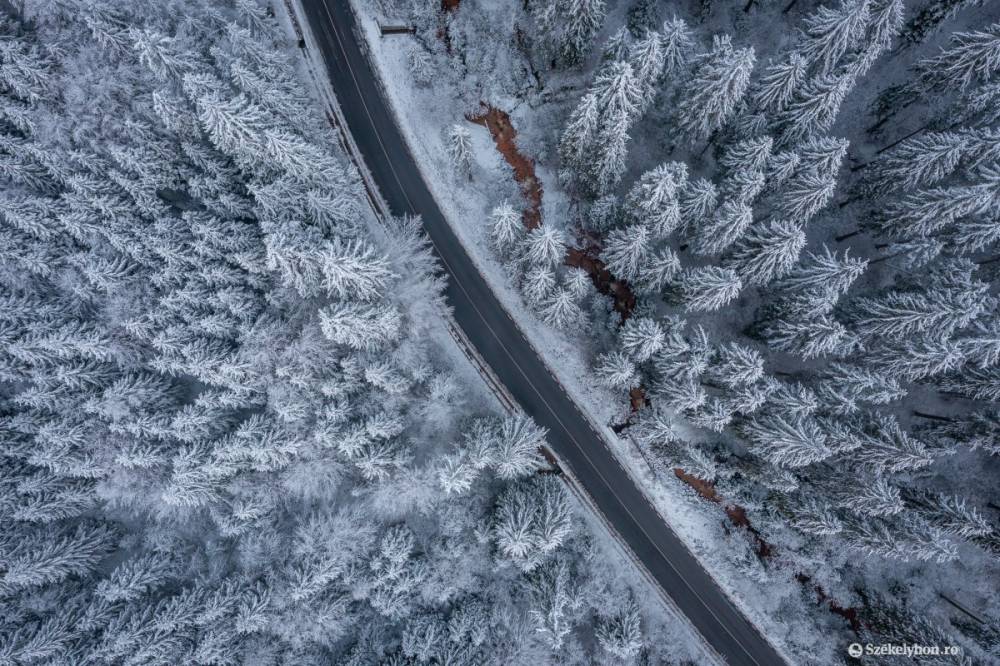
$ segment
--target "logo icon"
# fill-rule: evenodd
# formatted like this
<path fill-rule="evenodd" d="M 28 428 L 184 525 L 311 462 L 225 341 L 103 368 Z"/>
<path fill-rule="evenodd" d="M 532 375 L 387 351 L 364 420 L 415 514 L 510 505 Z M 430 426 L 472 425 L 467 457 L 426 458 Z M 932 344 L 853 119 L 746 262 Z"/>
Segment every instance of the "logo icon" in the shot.
<path fill-rule="evenodd" d="M 857 643 L 853 643 L 848 646 L 848 653 L 850 657 L 857 658 L 861 657 L 863 653 L 863 649 L 861 645 Z"/>

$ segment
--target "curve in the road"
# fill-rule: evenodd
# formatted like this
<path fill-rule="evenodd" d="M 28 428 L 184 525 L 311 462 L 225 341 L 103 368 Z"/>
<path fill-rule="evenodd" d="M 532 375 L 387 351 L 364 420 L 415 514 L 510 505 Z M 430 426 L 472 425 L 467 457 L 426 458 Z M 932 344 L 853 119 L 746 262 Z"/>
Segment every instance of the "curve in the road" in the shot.
<path fill-rule="evenodd" d="M 301 4 L 351 134 L 380 193 L 394 214 L 418 214 L 449 277 L 446 297 L 460 326 L 509 392 L 535 421 L 548 429 L 549 444 L 582 487 L 608 523 L 709 645 L 731 665 L 767 666 L 785 663 L 779 654 L 731 602 L 641 492 L 575 403 L 571 400 L 490 289 L 444 217 L 424 181 L 381 92 L 371 66 L 360 46 L 360 30 L 347 0 L 301 0 Z"/>

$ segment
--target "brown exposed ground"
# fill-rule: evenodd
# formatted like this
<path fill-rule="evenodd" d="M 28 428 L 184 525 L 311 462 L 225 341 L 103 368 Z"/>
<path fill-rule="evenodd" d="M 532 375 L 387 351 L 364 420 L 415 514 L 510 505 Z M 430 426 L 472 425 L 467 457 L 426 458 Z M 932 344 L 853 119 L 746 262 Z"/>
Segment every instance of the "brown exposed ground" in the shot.
<path fill-rule="evenodd" d="M 861 632 L 862 624 L 859 618 L 859 613 L 857 608 L 840 606 L 834 599 L 829 597 L 821 585 L 815 585 L 814 590 L 817 596 L 817 602 L 821 604 L 826 602 L 828 607 L 831 612 L 844 618 L 849 624 L 855 633 Z M 810 576 L 801 573 L 796 575 L 796 580 L 803 585 L 807 585 L 812 580 Z"/>
<path fill-rule="evenodd" d="M 459 7 L 461 0 L 442 0 L 441 4 L 442 10 L 446 12 L 450 12 L 455 10 Z"/>
<path fill-rule="evenodd" d="M 647 405 L 648 401 L 645 390 L 644 388 L 640 387 L 638 388 L 634 388 L 629 391 L 630 406 L 632 413 L 637 413 Z"/>
<path fill-rule="evenodd" d="M 756 529 L 751 524 L 744 508 L 738 505 L 725 505 L 724 509 L 729 520 L 734 526 L 745 528 L 753 538 L 757 547 L 757 554 L 763 560 L 773 555 L 773 547 L 764 540 Z M 835 599 L 831 598 L 820 585 L 814 585 L 813 589 L 817 596 L 817 602 L 821 604 L 825 603 L 830 612 L 842 617 L 847 621 L 854 632 L 859 632 L 862 626 L 859 617 L 858 609 L 851 607 L 844 607 L 837 603 Z M 719 494 L 713 483 L 704 480 L 689 474 L 680 468 L 674 468 L 675 476 L 691 487 L 703 498 L 717 504 L 723 504 L 723 498 Z M 795 576 L 796 580 L 805 587 L 813 580 L 808 575 L 801 573 Z"/>
<path fill-rule="evenodd" d="M 773 553 L 773 547 L 764 540 L 760 534 L 751 524 L 744 508 L 738 505 L 724 505 L 724 510 L 729 520 L 734 526 L 745 528 L 754 540 L 757 548 L 757 554 L 762 559 L 770 557 Z M 674 468 L 674 474 L 679 479 L 691 487 L 702 497 L 716 504 L 723 504 L 723 499 L 716 489 L 713 483 L 699 478 L 689 474 L 680 468 Z"/>
<path fill-rule="evenodd" d="M 484 104 L 482 113 L 468 116 L 470 121 L 486 127 L 490 132 L 498 150 L 512 169 L 528 205 L 523 212 L 523 223 L 529 231 L 542 225 L 541 212 L 543 189 L 536 175 L 534 161 L 520 152 L 516 143 L 517 133 L 507 112 Z M 620 313 L 623 321 L 628 318 L 635 306 L 636 298 L 626 281 L 615 279 L 600 258 L 601 247 L 599 238 L 583 233 L 579 240 L 582 248 L 570 248 L 563 263 L 569 266 L 582 268 L 589 274 L 597 290 L 613 299 L 615 310 Z"/>
<path fill-rule="evenodd" d="M 534 162 L 519 151 L 516 141 L 518 133 L 513 126 L 507 113 L 499 109 L 484 105 L 483 110 L 480 114 L 467 116 L 468 120 L 485 127 L 490 131 L 497 148 L 514 172 L 514 178 L 519 184 L 528 206 L 523 212 L 523 223 L 528 230 L 535 229 L 541 225 L 541 209 L 543 190 L 536 176 Z"/>
<path fill-rule="evenodd" d="M 614 303 L 614 309 L 620 314 L 623 321 L 630 316 L 636 304 L 636 298 L 626 281 L 615 279 L 599 256 L 601 248 L 599 244 L 593 243 L 588 245 L 585 249 L 571 248 L 568 252 L 564 263 L 567 265 L 582 268 L 590 275 L 592 281 L 599 292 L 611 297 Z"/>

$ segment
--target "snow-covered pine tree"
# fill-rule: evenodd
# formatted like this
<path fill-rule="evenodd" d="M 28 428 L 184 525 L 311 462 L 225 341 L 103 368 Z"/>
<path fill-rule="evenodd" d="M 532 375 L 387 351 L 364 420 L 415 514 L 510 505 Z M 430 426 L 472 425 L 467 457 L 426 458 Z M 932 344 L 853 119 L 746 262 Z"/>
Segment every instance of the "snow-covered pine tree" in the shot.
<path fill-rule="evenodd" d="M 586 320 L 584 312 L 577 301 L 577 297 L 573 291 L 563 286 L 558 286 L 542 306 L 540 313 L 546 323 L 558 329 L 565 330 L 579 330 Z"/>
<path fill-rule="evenodd" d="M 752 96 L 755 104 L 763 110 L 772 113 L 782 113 L 792 98 L 794 92 L 806 78 L 808 61 L 801 53 L 794 52 L 789 55 L 787 60 L 769 65 L 754 86 Z"/>
<path fill-rule="evenodd" d="M 494 249 L 503 257 L 509 257 L 514 250 L 520 246 L 525 236 L 525 231 L 520 214 L 509 202 L 505 201 L 493 209 L 490 220 L 491 225 L 490 236 Z"/>
<path fill-rule="evenodd" d="M 753 285 L 765 285 L 789 272 L 797 260 L 806 242 L 805 234 L 799 225 L 788 221 L 778 220 L 765 225 L 751 229 L 727 254 L 724 260 L 724 265 L 735 270 L 740 276 L 744 284 Z"/>
<path fill-rule="evenodd" d="M 685 187 L 687 179 L 687 170 L 685 165 L 674 162 L 661 165 L 643 174 L 630 190 L 625 202 L 626 214 L 638 222 L 649 227 L 655 239 L 664 239 L 680 225 L 681 217 L 679 193 Z"/>
<path fill-rule="evenodd" d="M 472 136 L 468 129 L 457 123 L 449 127 L 447 138 L 449 155 L 457 176 L 472 180 L 472 167 L 473 159 Z"/>
<path fill-rule="evenodd" d="M 689 180 L 679 195 L 679 202 L 683 232 L 690 234 L 691 230 L 698 227 L 716 208 L 718 197 L 717 187 L 707 179 L 699 178 L 694 180 Z"/>
<path fill-rule="evenodd" d="M 957 32 L 952 35 L 950 45 L 938 55 L 921 60 L 916 67 L 920 83 L 927 89 L 945 85 L 965 89 L 975 81 L 987 81 L 1000 70 L 1000 23 L 995 23 L 982 30 L 967 32 Z"/>
<path fill-rule="evenodd" d="M 669 286 L 681 269 L 681 264 L 676 254 L 668 247 L 664 247 L 648 255 L 647 255 L 635 281 L 635 286 L 640 293 L 651 295 L 658 295 Z"/>
<path fill-rule="evenodd" d="M 821 428 L 812 419 L 806 418 L 791 419 L 779 414 L 755 414 L 739 425 L 741 432 L 751 443 L 751 449 L 755 454 L 780 467 L 796 468 L 819 462 L 831 456 L 832 452 L 826 445 L 825 436 Z"/>
<path fill-rule="evenodd" d="M 839 296 L 847 292 L 850 287 L 866 270 L 868 262 L 862 259 L 851 258 L 847 250 L 840 257 L 825 244 L 820 252 L 807 252 L 805 258 L 784 277 L 776 283 L 775 288 L 789 295 L 799 292 L 812 292 L 820 290 L 829 290 Z"/>
<path fill-rule="evenodd" d="M 571 66 L 580 62 L 589 52 L 593 45 L 594 38 L 603 23 L 606 11 L 604 0 L 558 0 L 556 4 L 563 27 L 559 48 L 559 52 L 562 62 L 566 65 Z"/>
<path fill-rule="evenodd" d="M 645 362 L 654 356 L 664 345 L 666 338 L 666 334 L 661 325 L 655 320 L 651 318 L 634 316 L 629 318 L 621 328 L 619 338 L 622 350 L 638 363 Z"/>
<path fill-rule="evenodd" d="M 961 290 L 932 285 L 926 290 L 910 292 L 894 291 L 878 298 L 857 298 L 851 307 L 853 326 L 862 336 L 894 339 L 905 338 L 918 334 L 926 334 L 936 338 L 947 338 L 957 329 L 964 328 L 981 314 L 987 306 L 986 293 L 987 285 L 980 283 Z"/>
<path fill-rule="evenodd" d="M 782 128 L 781 141 L 782 145 L 792 145 L 797 142 L 828 131 L 833 124 L 847 94 L 854 86 L 856 77 L 851 71 L 818 75 L 810 79 L 800 86 L 785 110 L 778 118 L 778 124 Z"/>
<path fill-rule="evenodd" d="M 835 10 L 822 6 L 814 13 L 805 18 L 804 39 L 798 50 L 810 63 L 817 63 L 819 74 L 828 75 L 844 55 L 860 43 L 865 34 L 869 19 L 872 0 L 843 0 Z"/>
<path fill-rule="evenodd" d="M 650 231 L 647 226 L 638 224 L 612 230 L 604 240 L 601 256 L 610 271 L 618 278 L 633 281 L 637 279 L 649 253 L 651 244 Z"/>
<path fill-rule="evenodd" d="M 536 308 L 541 306 L 552 293 L 556 286 L 556 278 L 552 268 L 546 265 L 536 265 L 529 268 L 524 275 L 520 290 L 529 304 Z"/>
<path fill-rule="evenodd" d="M 662 47 L 664 59 L 664 76 L 670 76 L 681 70 L 688 62 L 695 47 L 694 40 L 686 23 L 680 18 L 674 16 L 663 22 L 660 32 L 662 36 Z"/>
<path fill-rule="evenodd" d="M 712 255 L 721 253 L 742 237 L 745 232 L 751 225 L 753 217 L 753 212 L 751 208 L 745 201 L 728 200 L 715 210 L 711 217 L 703 219 L 702 223 L 695 228 L 693 234 L 693 248 L 696 253 L 703 255 Z"/>
<path fill-rule="evenodd" d="M 828 315 L 822 314 L 809 317 L 798 317 L 786 319 L 780 318 L 767 322 L 762 328 L 762 336 L 769 346 L 781 351 L 795 354 L 807 359 L 828 355 L 839 357 L 845 356 L 854 350 L 858 344 L 857 338 L 850 333 L 845 326 Z"/>
<path fill-rule="evenodd" d="M 638 385 L 638 376 L 634 362 L 624 352 L 613 351 L 600 355 L 596 360 L 594 369 L 602 383 L 612 388 L 628 390 Z"/>
<path fill-rule="evenodd" d="M 902 143 L 876 162 L 871 180 L 880 193 L 886 193 L 898 189 L 913 189 L 935 184 L 952 174 L 966 155 L 969 147 L 969 137 L 966 133 L 950 132 L 928 132 L 919 136 L 908 139 Z"/>
<path fill-rule="evenodd" d="M 521 258 L 532 266 L 543 266 L 553 268 L 562 263 L 566 250 L 565 234 L 561 230 L 546 224 L 529 231 L 522 242 Z"/>
<path fill-rule="evenodd" d="M 734 49 L 729 36 L 714 36 L 711 52 L 696 57 L 692 76 L 683 87 L 677 110 L 679 127 L 689 135 L 692 141 L 704 140 L 731 118 L 749 86 L 751 73 L 756 60 L 753 48 Z"/>
<path fill-rule="evenodd" d="M 666 57 L 663 46 L 663 41 L 659 33 L 654 30 L 649 30 L 630 48 L 629 55 L 638 85 L 642 91 L 642 102 L 638 112 L 641 116 L 653 103 L 659 90 L 666 65 Z"/>
<path fill-rule="evenodd" d="M 599 623 L 595 634 L 601 647 L 615 658 L 625 661 L 634 659 L 640 652 L 644 645 L 640 614 L 634 600 L 630 595 L 623 607 L 609 617 L 605 618 Z"/>
<path fill-rule="evenodd" d="M 696 312 L 716 310 L 728 304 L 736 298 L 742 289 L 743 285 L 737 273 L 733 270 L 717 267 L 708 266 L 704 267 L 685 269 L 680 275 L 677 281 L 676 286 L 681 301 L 687 310 Z"/>

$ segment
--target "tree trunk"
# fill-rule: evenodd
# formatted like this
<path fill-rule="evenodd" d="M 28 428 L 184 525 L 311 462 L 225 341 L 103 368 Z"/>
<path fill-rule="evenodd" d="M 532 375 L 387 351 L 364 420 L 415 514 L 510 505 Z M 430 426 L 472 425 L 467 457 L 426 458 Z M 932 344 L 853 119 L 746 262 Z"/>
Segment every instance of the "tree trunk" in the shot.
<path fill-rule="evenodd" d="M 658 473 L 654 466 L 647 456 L 645 451 L 641 448 L 632 435 L 628 435 L 627 438 L 632 444 L 646 463 L 654 477 L 654 479 L 658 479 Z"/>
<path fill-rule="evenodd" d="M 862 230 L 859 228 L 855 230 L 835 237 L 835 241 L 839 243 L 862 233 Z"/>
<path fill-rule="evenodd" d="M 748 0 L 745 5 L 743 9 L 744 13 L 749 13 L 750 9 L 752 8 L 756 1 L 757 0 Z"/>
<path fill-rule="evenodd" d="M 876 264 L 884 262 L 901 255 L 901 252 L 897 252 L 892 254 L 868 260 L 868 264 L 871 265 Z"/>
<path fill-rule="evenodd" d="M 786 14 L 797 4 L 798 0 L 791 0 L 788 5 L 786 5 L 782 11 L 782 14 Z"/>
<path fill-rule="evenodd" d="M 878 120 L 875 124 L 870 126 L 866 129 L 866 133 L 870 134 L 876 131 L 886 123 L 893 116 L 890 114 L 885 116 Z"/>
<path fill-rule="evenodd" d="M 911 413 L 915 416 L 921 418 L 945 422 L 954 422 L 953 418 L 932 414 L 921 412 L 917 410 L 913 410 Z"/>
<path fill-rule="evenodd" d="M 839 203 L 838 207 L 842 209 L 848 205 L 863 198 L 863 194 L 859 193 L 847 198 Z"/>
<path fill-rule="evenodd" d="M 711 134 L 708 138 L 706 144 L 703 149 L 699 152 L 698 157 L 702 156 L 714 143 L 716 139 L 717 135 L 717 131 Z"/>
<path fill-rule="evenodd" d="M 892 148 L 906 140 L 928 129 L 931 123 L 929 122 L 894 142 L 876 151 L 876 154 L 880 154 Z"/>

